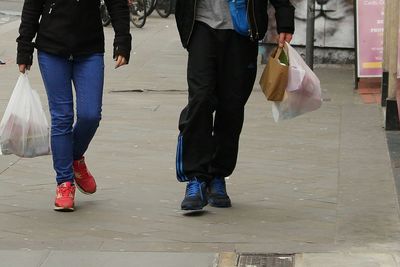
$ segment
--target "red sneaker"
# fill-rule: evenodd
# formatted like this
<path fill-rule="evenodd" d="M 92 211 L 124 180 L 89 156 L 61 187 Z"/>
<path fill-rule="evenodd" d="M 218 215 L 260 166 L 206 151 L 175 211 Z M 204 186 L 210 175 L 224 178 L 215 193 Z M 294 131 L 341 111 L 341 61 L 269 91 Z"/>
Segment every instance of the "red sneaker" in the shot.
<path fill-rule="evenodd" d="M 55 201 L 54 210 L 59 211 L 72 211 L 75 209 L 74 208 L 75 186 L 70 182 L 66 182 L 57 186 L 56 193 L 56 197 Z"/>
<path fill-rule="evenodd" d="M 73 168 L 75 177 L 75 181 L 79 190 L 83 193 L 86 194 L 92 194 L 96 192 L 96 183 L 94 178 L 89 171 L 85 163 L 85 158 L 83 157 L 79 160 L 75 160 L 73 163 Z"/>

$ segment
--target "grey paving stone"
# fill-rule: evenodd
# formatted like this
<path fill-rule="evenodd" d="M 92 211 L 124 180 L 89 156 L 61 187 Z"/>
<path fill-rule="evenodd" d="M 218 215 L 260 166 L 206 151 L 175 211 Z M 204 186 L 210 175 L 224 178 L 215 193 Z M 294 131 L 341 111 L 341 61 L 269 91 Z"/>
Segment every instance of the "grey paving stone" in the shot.
<path fill-rule="evenodd" d="M 368 253 L 309 253 L 311 254 L 297 255 L 295 262 L 295 267 L 318 267 L 322 266 L 327 267 L 344 267 L 342 266 L 351 267 L 396 267 L 398 266 L 394 257 L 398 257 L 397 253 L 390 254 Z"/>
<path fill-rule="evenodd" d="M 49 251 L 25 251 L 1 250 L 0 253 L 0 266 L 15 267 L 40 267 L 41 265 L 45 260 L 49 253 Z"/>
<path fill-rule="evenodd" d="M 214 267 L 217 257 L 214 253 L 156 253 L 134 252 L 77 252 L 73 253 L 66 251 L 52 251 L 41 267 L 51 267 L 55 266 L 62 267 L 74 266 L 79 267 L 98 267 L 121 266 L 143 267 L 145 266 L 154 267 L 158 266 L 169 267 L 185 267 L 189 266 L 198 267 Z"/>

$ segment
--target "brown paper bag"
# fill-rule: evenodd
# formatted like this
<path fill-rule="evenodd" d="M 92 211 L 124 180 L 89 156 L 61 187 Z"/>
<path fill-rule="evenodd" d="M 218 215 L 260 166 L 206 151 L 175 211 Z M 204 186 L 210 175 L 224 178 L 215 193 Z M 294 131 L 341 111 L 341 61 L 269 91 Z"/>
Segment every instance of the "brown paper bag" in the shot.
<path fill-rule="evenodd" d="M 286 53 L 283 48 L 278 48 L 269 56 L 269 61 L 264 70 L 261 77 L 260 82 L 261 87 L 268 100 L 273 101 L 282 101 L 284 96 L 285 90 L 287 86 L 288 82 L 288 70 L 289 66 L 281 63 L 279 59 L 282 53 Z"/>

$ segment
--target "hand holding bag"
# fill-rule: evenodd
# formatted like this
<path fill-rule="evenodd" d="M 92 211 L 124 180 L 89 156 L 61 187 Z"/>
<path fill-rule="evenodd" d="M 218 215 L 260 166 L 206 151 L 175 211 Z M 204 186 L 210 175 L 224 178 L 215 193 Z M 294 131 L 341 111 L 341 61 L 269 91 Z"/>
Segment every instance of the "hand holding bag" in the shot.
<path fill-rule="evenodd" d="M 14 89 L 8 104 L 4 115 L 0 123 L 0 145 L 2 154 L 6 155 L 13 154 L 22 157 L 30 158 L 50 154 L 49 129 L 48 123 L 40 101 L 39 95 L 31 87 L 28 79 L 27 74 L 21 74 Z"/>
<path fill-rule="evenodd" d="M 283 48 L 278 47 L 270 56 L 268 63 L 263 72 L 260 81 L 260 85 L 262 89 L 268 100 L 273 101 L 282 101 L 288 84 L 288 72 L 287 55 Z"/>

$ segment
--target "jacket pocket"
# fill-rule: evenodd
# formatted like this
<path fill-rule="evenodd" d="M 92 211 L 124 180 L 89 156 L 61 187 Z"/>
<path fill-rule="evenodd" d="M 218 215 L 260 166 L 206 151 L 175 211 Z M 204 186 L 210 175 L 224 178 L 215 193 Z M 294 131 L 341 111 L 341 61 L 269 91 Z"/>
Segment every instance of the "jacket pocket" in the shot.
<path fill-rule="evenodd" d="M 57 29 L 59 28 L 59 22 L 60 16 L 63 14 L 57 14 L 59 13 L 58 4 L 56 0 L 49 0 L 45 1 L 44 7 L 42 15 L 40 22 L 38 33 L 39 42 L 43 41 L 43 39 L 48 40 L 52 39 L 59 40 L 59 33 Z"/>
<path fill-rule="evenodd" d="M 58 6 L 56 0 L 49 0 L 45 1 L 42 17 L 42 21 L 43 20 L 49 19 L 48 18 L 53 16 L 56 12 L 58 8 Z"/>
<path fill-rule="evenodd" d="M 50 15 L 51 15 L 56 7 L 56 3 L 54 2 L 53 1 L 50 5 L 50 7 L 48 13 Z"/>

